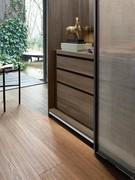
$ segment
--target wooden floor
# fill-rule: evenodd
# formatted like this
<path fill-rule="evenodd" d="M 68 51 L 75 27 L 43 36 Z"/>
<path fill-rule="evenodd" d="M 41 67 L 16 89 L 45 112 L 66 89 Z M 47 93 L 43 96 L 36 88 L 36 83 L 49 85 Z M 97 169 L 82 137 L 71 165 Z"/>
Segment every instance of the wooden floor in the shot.
<path fill-rule="evenodd" d="M 111 168 L 108 168 L 95 158 L 93 150 L 65 129 L 52 120 L 47 117 L 47 85 L 41 85 L 22 89 L 22 104 L 19 108 L 17 105 L 17 90 L 8 91 L 7 113 L 3 114 L 2 111 L 2 101 L 0 104 L 0 180 L 117 180 L 124 180 L 125 178 L 121 176 L 118 172 Z M 0 92 L 0 101 L 3 95 Z"/>

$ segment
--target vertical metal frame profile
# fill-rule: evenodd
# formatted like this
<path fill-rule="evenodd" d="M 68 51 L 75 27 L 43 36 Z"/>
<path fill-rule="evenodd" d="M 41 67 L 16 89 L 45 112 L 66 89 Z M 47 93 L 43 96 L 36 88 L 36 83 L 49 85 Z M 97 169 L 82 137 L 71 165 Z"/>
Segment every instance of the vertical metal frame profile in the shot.
<path fill-rule="evenodd" d="M 99 1 L 97 0 L 95 0 L 95 3 L 94 8 L 95 6 L 94 17 L 95 21 L 94 22 L 94 33 L 95 47 L 94 51 L 95 61 L 95 107 L 94 112 L 95 110 L 94 114 L 95 120 L 94 139 L 94 143 L 95 141 L 94 146 L 96 154 L 98 151 L 98 107 L 99 109 L 98 104 L 98 89 L 99 91 L 98 84 L 98 79 L 99 75 L 98 77 L 99 71 L 98 66 L 99 54 L 98 49 L 99 51 L 99 46 L 98 48 L 99 42 L 98 43 L 99 39 L 99 25 L 98 20 L 99 22 L 99 16 L 98 18 L 99 14 L 98 10 L 99 8 Z"/>
<path fill-rule="evenodd" d="M 48 24 L 47 26 L 48 22 L 48 0 L 42 0 L 43 4 L 43 53 L 44 55 L 43 60 L 43 64 L 44 72 L 43 70 L 44 74 L 44 82 L 47 83 L 48 81 L 48 55 L 47 51 L 48 47 L 48 38 L 47 40 L 48 34 Z"/>
<path fill-rule="evenodd" d="M 98 157 L 100 157 L 116 168 L 122 172 L 128 177 L 131 179 L 135 179 L 135 174 L 133 173 L 117 162 L 110 157 L 99 150 L 99 87 L 100 89 L 99 84 L 99 47 L 100 49 L 99 45 L 100 37 L 99 33 L 100 29 L 100 3 L 99 5 L 100 0 L 95 0 L 95 21 L 94 25 L 95 33 L 95 110 L 94 114 L 95 120 L 94 137 L 94 145 L 95 155 Z"/>

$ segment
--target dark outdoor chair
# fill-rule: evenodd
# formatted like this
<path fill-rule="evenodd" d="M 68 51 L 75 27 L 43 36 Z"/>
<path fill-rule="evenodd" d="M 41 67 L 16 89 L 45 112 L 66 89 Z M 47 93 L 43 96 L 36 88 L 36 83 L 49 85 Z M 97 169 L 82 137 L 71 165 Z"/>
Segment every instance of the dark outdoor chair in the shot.
<path fill-rule="evenodd" d="M 19 104 L 21 104 L 21 77 L 20 68 L 19 64 L 17 68 L 13 68 L 15 67 L 11 64 L 5 65 L 1 65 L 0 63 L 0 73 L 3 77 L 2 85 L 0 85 L 1 88 L 3 88 L 3 111 L 6 112 L 6 87 L 10 87 L 14 86 L 15 87 L 17 86 L 19 91 L 18 95 L 19 93 L 18 99 L 19 97 Z M 18 84 L 14 84 L 6 85 L 6 83 L 5 79 L 6 73 L 14 72 L 17 71 L 18 71 Z"/>

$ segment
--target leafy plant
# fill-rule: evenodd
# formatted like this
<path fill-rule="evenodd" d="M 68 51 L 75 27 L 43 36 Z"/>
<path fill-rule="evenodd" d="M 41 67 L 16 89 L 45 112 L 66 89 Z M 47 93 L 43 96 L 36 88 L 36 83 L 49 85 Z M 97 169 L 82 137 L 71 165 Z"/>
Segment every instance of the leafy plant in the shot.
<path fill-rule="evenodd" d="M 24 1 L 22 0 L 10 0 L 10 3 L 13 9 L 17 11 L 19 10 L 20 12 L 21 10 L 24 5 Z"/>
<path fill-rule="evenodd" d="M 13 57 L 6 54 L 0 54 L 0 64 L 5 65 L 9 64 L 13 64 L 15 68 L 18 67 L 19 64 L 22 70 L 23 69 L 25 68 L 25 64 L 20 61 L 22 60 L 18 59 L 17 59 Z"/>
<path fill-rule="evenodd" d="M 15 14 L 23 20 L 25 19 L 25 0 L 10 0 L 10 4 L 13 12 L 14 10 Z"/>
<path fill-rule="evenodd" d="M 39 36 L 35 38 L 29 38 L 28 41 L 28 46 L 31 50 L 31 47 L 33 49 L 37 49 L 38 50 L 42 49 L 43 45 L 43 38 L 40 36 Z"/>
<path fill-rule="evenodd" d="M 26 50 L 27 46 L 27 27 L 23 21 L 19 18 L 18 17 L 16 18 L 9 19 L 4 22 L 0 24 L 0 53 L 2 54 L 6 54 L 11 56 L 15 58 L 20 57 L 21 57 L 22 53 Z"/>
<path fill-rule="evenodd" d="M 7 3 L 7 0 L 4 0 L 2 4 L 2 7 L 4 11 L 3 10 L 3 14 L 4 15 L 0 16 L 0 21 L 3 21 L 10 18 L 18 17 L 24 21 L 25 19 L 25 0 L 9 0 Z"/>
<path fill-rule="evenodd" d="M 21 58 L 23 52 L 26 51 L 27 45 L 27 34 L 28 32 L 27 27 L 24 21 L 25 19 L 25 1 L 23 0 L 10 0 L 10 6 L 6 6 L 6 3 L 5 6 L 4 18 L 0 20 L 0 63 L 3 64 L 14 64 L 14 66 L 17 66 L 19 63 L 22 68 L 24 67 L 24 64 L 20 61 L 22 61 Z"/>

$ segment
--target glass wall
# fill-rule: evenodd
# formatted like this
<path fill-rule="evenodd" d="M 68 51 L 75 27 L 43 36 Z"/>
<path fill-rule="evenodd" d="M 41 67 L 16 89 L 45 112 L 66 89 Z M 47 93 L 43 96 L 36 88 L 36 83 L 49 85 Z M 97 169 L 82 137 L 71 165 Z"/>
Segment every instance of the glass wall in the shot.
<path fill-rule="evenodd" d="M 99 3 L 99 59 L 98 64 L 99 62 L 99 121 L 98 128 L 99 132 L 98 136 L 99 150 L 102 154 L 104 154 L 125 168 L 134 173 L 135 173 L 135 0 L 122 1 L 124 0 L 100 0 Z"/>

